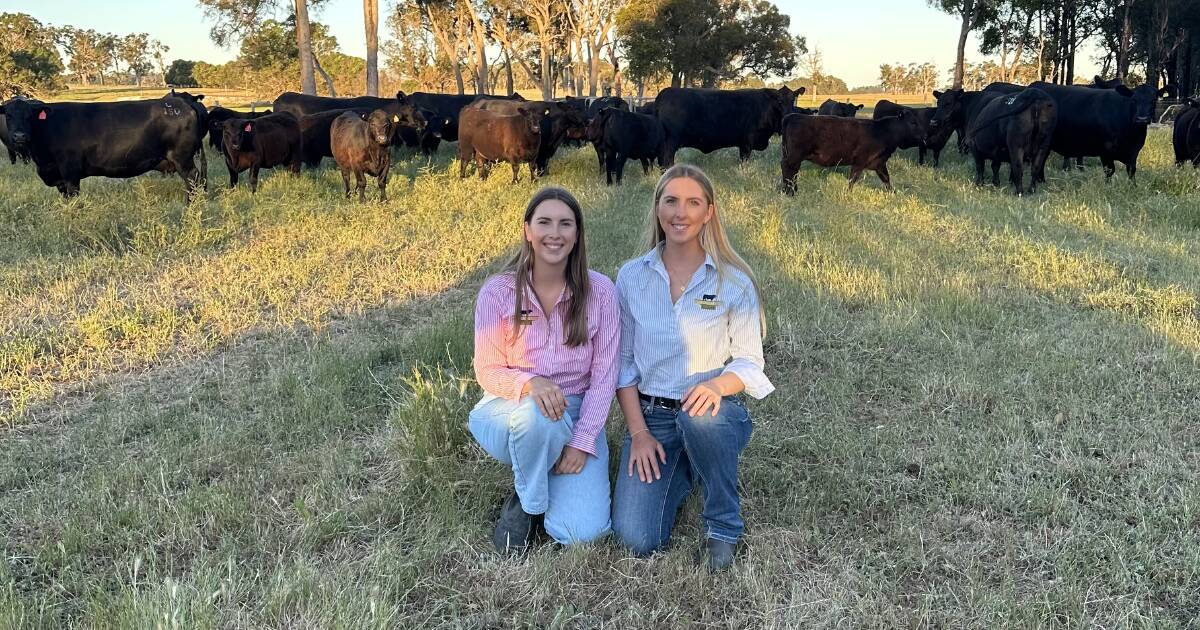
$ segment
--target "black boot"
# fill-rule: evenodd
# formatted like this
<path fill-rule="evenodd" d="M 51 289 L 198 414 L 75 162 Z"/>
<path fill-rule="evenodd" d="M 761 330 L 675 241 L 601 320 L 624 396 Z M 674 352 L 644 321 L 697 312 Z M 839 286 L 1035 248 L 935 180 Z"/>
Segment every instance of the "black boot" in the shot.
<path fill-rule="evenodd" d="M 728 569 L 733 563 L 736 550 L 736 544 L 726 542 L 711 538 L 707 538 L 704 543 L 699 555 L 701 560 L 704 556 L 707 556 L 707 565 L 710 572 L 715 573 Z"/>
<path fill-rule="evenodd" d="M 523 511 L 518 495 L 514 492 L 503 504 L 495 529 L 493 537 L 493 542 L 498 552 L 507 555 L 515 555 L 523 553 L 528 547 L 533 535 L 533 517 Z"/>

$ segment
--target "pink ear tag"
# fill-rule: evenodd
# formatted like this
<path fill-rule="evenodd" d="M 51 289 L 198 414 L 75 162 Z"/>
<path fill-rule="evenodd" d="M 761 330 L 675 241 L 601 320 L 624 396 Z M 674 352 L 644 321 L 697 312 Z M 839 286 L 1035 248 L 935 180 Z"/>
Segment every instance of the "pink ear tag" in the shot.
<path fill-rule="evenodd" d="M 246 132 L 251 132 L 252 130 L 252 125 L 248 123 L 249 124 L 245 125 L 244 130 Z"/>
<path fill-rule="evenodd" d="M 43 110 L 44 111 L 40 111 L 38 116 L 38 120 L 46 120 L 47 118 L 47 113 Z"/>

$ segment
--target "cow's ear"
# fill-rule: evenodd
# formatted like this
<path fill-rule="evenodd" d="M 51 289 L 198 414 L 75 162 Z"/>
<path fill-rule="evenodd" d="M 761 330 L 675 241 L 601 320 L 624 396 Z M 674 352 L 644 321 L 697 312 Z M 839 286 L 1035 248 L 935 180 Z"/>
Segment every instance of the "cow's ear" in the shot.
<path fill-rule="evenodd" d="M 932 94 L 935 98 L 936 99 L 940 99 L 944 93 L 940 91 L 936 90 L 934 90 Z"/>
<path fill-rule="evenodd" d="M 807 89 L 803 85 L 796 90 L 797 95 L 802 95 L 806 93 Z"/>
<path fill-rule="evenodd" d="M 205 95 L 201 94 L 199 94 L 194 97 L 197 102 L 202 101 L 203 101 Z"/>
<path fill-rule="evenodd" d="M 1101 76 L 1097 74 L 1097 75 L 1094 76 L 1093 81 L 1094 84 L 1099 85 L 1103 83 L 1104 81 Z"/>
<path fill-rule="evenodd" d="M 860 110 L 863 108 L 863 104 L 860 104 L 856 105 L 856 111 Z"/>
<path fill-rule="evenodd" d="M 1169 96 L 1175 92 L 1175 87 L 1176 86 L 1169 84 L 1158 90 L 1157 95 L 1160 98 L 1164 98 Z"/>
<path fill-rule="evenodd" d="M 398 91 L 396 94 L 396 98 L 397 100 L 402 102 L 406 101 L 407 97 L 403 91 Z"/>
<path fill-rule="evenodd" d="M 1133 92 L 1127 87 L 1123 85 L 1119 85 L 1114 88 L 1114 92 L 1115 91 L 1123 96 L 1130 97 L 1133 95 Z"/>

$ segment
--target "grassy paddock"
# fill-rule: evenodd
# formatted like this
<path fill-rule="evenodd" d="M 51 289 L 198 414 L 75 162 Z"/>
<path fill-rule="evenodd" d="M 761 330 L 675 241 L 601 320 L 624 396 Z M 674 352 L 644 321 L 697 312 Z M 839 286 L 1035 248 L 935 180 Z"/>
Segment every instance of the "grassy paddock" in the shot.
<path fill-rule="evenodd" d="M 267 174 L 258 195 L 223 189 L 220 161 L 210 159 L 212 192 L 205 201 L 182 205 L 179 179 L 85 180 L 81 198 L 64 203 L 23 165 L 0 169 L 0 533 L 0 628 L 450 627 L 802 627 L 1191 626 L 1200 615 L 1200 458 L 1200 324 L 1200 174 L 1171 168 L 1168 135 L 1154 129 L 1136 188 L 1120 176 L 1107 185 L 1095 164 L 1082 174 L 1053 171 L 1046 191 L 1026 198 L 970 185 L 971 167 L 951 151 L 940 170 L 917 167 L 911 150 L 892 161 L 897 194 L 884 193 L 875 179 L 848 193 L 844 173 L 803 168 L 794 199 L 777 195 L 779 145 L 739 166 L 733 153 L 680 153 L 714 175 L 735 241 L 760 274 L 769 314 L 768 371 L 779 391 L 751 407 L 756 433 L 743 459 L 745 554 L 729 575 L 716 579 L 692 567 L 691 550 L 698 542 L 698 500 L 687 504 L 670 551 L 647 561 L 628 558 L 611 540 L 572 550 L 539 549 L 523 562 L 495 558 L 488 539 L 496 508 L 512 482 L 465 433 L 465 414 L 480 393 L 469 368 L 473 293 L 514 246 L 521 209 L 535 185 L 509 186 L 505 167 L 486 180 L 459 181 L 448 149 L 431 164 L 405 156 L 394 170 L 389 204 L 344 202 L 337 173 Z M 631 167 L 624 187 L 603 187 L 590 148 L 556 157 L 548 181 L 576 190 L 585 206 L 592 266 L 609 273 L 634 254 L 654 181 Z M 618 446 L 623 423 L 613 418 L 608 438 Z"/>

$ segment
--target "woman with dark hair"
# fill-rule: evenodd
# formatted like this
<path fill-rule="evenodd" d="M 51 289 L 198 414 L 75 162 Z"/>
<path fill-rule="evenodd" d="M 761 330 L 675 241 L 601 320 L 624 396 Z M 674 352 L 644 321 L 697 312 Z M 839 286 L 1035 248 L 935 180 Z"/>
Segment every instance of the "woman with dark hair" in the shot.
<path fill-rule="evenodd" d="M 568 191 L 551 186 L 536 193 L 525 210 L 522 247 L 502 272 L 485 281 L 476 304 L 474 369 L 485 395 L 470 413 L 469 428 L 483 449 L 513 470 L 515 491 L 504 502 L 492 540 L 500 553 L 518 553 L 525 550 L 533 537 L 535 516 L 544 515 L 545 531 L 562 545 L 590 541 L 610 531 L 610 487 L 608 473 L 608 448 L 603 429 L 615 391 L 620 324 L 616 289 L 609 278 L 587 268 L 582 210 Z"/>

